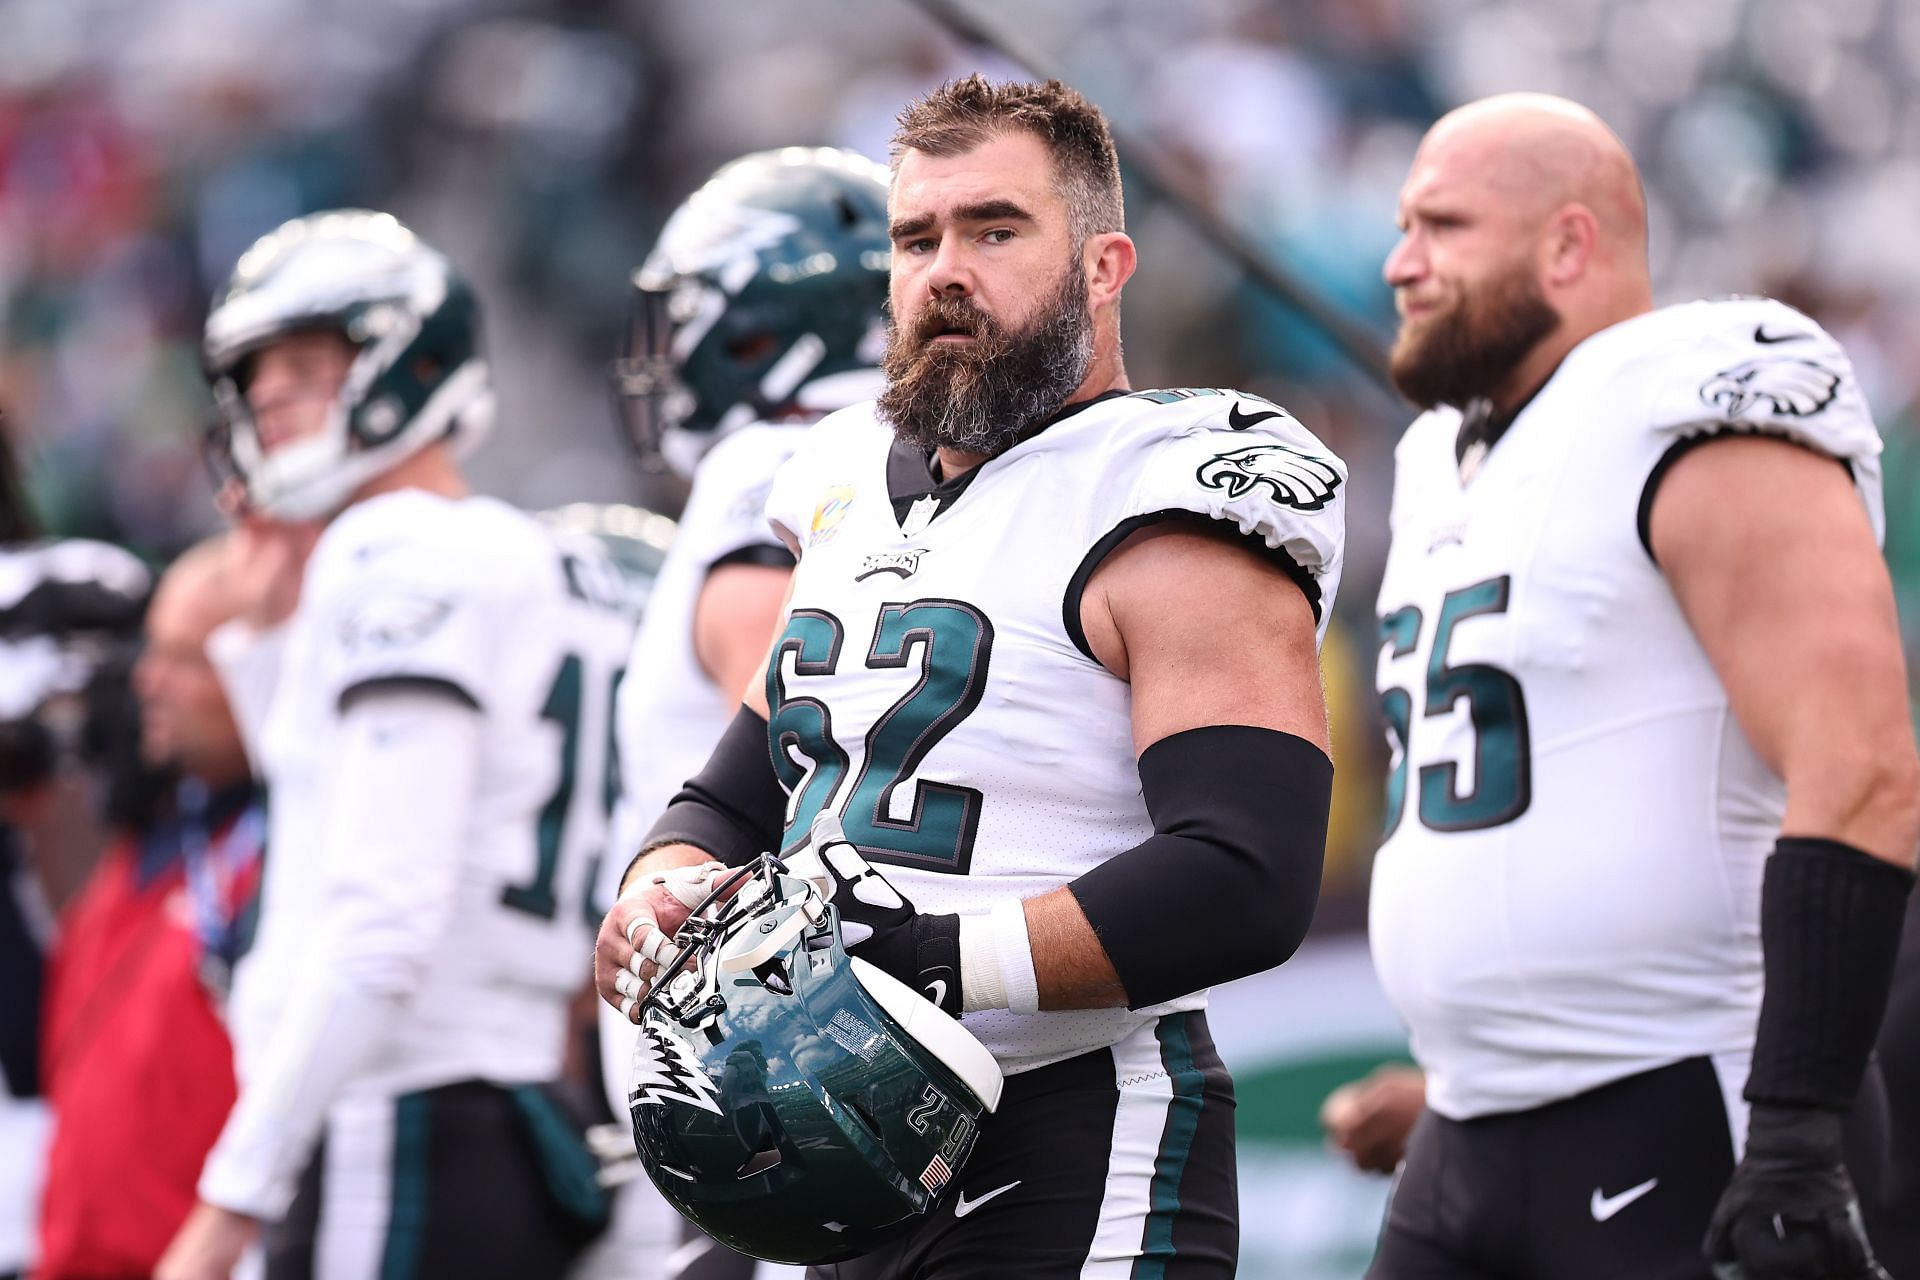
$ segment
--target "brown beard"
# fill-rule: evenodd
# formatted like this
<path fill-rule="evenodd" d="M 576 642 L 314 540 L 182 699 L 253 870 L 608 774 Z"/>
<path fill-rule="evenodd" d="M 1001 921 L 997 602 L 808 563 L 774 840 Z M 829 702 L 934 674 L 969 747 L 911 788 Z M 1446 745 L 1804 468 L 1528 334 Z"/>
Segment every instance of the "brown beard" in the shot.
<path fill-rule="evenodd" d="M 887 347 L 882 366 L 888 381 L 877 407 L 901 441 L 929 450 L 945 447 L 995 458 L 1051 418 L 1083 382 L 1092 359 L 1093 328 L 1084 269 L 1076 253 L 1030 323 L 1013 332 L 967 298 L 941 295 L 926 303 L 909 329 L 889 317 Z M 972 334 L 967 344 L 936 344 L 932 339 L 954 331 Z"/>
<path fill-rule="evenodd" d="M 1560 318 L 1545 299 L 1531 273 L 1521 266 L 1475 291 L 1465 292 L 1448 310 L 1432 314 L 1416 327 L 1403 323 L 1390 355 L 1389 372 L 1394 385 L 1406 398 L 1424 410 L 1442 404 L 1463 408 L 1476 398 L 1491 396 L 1532 349 L 1559 326 Z"/>

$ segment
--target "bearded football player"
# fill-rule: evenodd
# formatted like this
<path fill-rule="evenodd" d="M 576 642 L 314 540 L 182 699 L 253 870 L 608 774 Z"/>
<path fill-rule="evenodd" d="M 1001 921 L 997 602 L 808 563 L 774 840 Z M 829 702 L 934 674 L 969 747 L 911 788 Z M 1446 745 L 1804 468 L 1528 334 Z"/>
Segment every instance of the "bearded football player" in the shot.
<path fill-rule="evenodd" d="M 1392 372 L 1423 413 L 1400 440 L 1380 615 L 1379 691 L 1393 751 L 1386 840 L 1374 870 L 1369 926 L 1375 963 L 1425 1072 L 1425 1092 L 1371 1276 L 1384 1280 L 1521 1275 L 1583 1279 L 1880 1277 L 1859 1208 L 1884 1135 L 1878 1077 L 1867 1062 L 1887 996 L 1920 826 L 1920 777 L 1888 575 L 1877 546 L 1883 525 L 1878 436 L 1846 353 L 1806 315 L 1762 298 L 1652 307 L 1644 200 L 1632 158 L 1592 112 L 1562 99 L 1514 94 L 1461 107 L 1428 132 L 1399 199 L 1401 238 L 1384 267 L 1403 317 Z"/>
<path fill-rule="evenodd" d="M 653 826 L 597 942 L 597 986 L 655 1045 L 634 1126 L 658 1183 L 748 1247 L 812 1263 L 815 1277 L 1176 1275 L 1231 1277 L 1238 1251 L 1231 1084 L 1206 1032 L 1205 988 L 1282 962 L 1302 937 L 1317 895 L 1331 780 L 1317 649 L 1340 577 L 1345 468 L 1279 406 L 1231 390 L 1132 391 L 1120 353 L 1119 297 L 1135 265 L 1112 143 L 1099 111 L 1059 83 L 994 85 L 976 76 L 949 84 L 905 110 L 895 139 L 889 205 L 891 326 L 882 396 L 818 422 L 774 480 L 767 516 L 799 561 L 770 660 L 712 757 Z M 847 1189 L 828 1239 L 760 1238 L 724 1198 L 742 1177 L 772 1196 L 818 1195 L 827 1176 Z M 923 1101 L 896 1111 L 858 1101 L 875 1063 L 900 1063 Z M 701 898 L 708 884 L 749 902 L 715 924 Z M 782 1036 L 750 1034 L 769 1009 L 794 1010 Z M 857 985 L 827 999 L 842 945 Z M 847 1099 L 811 1120 L 785 1108 L 821 1097 Z"/>

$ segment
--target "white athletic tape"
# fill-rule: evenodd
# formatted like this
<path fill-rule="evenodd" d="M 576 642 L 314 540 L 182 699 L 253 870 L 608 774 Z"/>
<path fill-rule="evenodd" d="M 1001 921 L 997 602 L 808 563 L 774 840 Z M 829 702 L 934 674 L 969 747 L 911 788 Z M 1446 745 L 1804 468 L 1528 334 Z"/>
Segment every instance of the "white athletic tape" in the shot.
<path fill-rule="evenodd" d="M 632 1013 L 638 1002 L 634 997 L 629 995 L 623 998 L 619 1007 L 622 1016 L 633 1022 Z"/>
<path fill-rule="evenodd" d="M 663 968 L 679 957 L 680 950 L 666 935 L 656 929 L 638 944 L 636 951 Z"/>
<path fill-rule="evenodd" d="M 1004 1008 L 1023 1014 L 1038 1012 L 1038 991 L 1023 903 L 1006 898 L 996 903 L 987 915 L 963 915 L 960 919 L 960 938 L 963 1011 L 968 1012 Z"/>
<path fill-rule="evenodd" d="M 633 946 L 634 933 L 643 925 L 651 925 L 655 923 L 652 917 L 647 914 L 641 914 L 634 917 L 625 928 L 625 938 L 629 946 Z"/>
<path fill-rule="evenodd" d="M 616 991 L 623 996 L 636 997 L 640 995 L 641 980 L 638 975 L 629 970 L 623 970 L 616 973 L 614 983 Z"/>
<path fill-rule="evenodd" d="M 664 888 L 682 905 L 690 909 L 697 906 L 711 893 L 714 880 L 725 873 L 727 868 L 719 862 L 708 862 L 697 866 L 677 868 L 655 877 L 653 883 Z"/>

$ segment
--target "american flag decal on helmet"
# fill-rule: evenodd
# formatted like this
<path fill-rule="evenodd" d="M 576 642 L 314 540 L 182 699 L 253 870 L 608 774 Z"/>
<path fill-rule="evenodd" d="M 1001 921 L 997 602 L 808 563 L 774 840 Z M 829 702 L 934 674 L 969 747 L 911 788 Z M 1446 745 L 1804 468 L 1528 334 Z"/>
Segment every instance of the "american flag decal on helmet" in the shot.
<path fill-rule="evenodd" d="M 932 1194 L 937 1195 L 952 1177 L 952 1171 L 943 1157 L 936 1155 L 918 1180 Z"/>

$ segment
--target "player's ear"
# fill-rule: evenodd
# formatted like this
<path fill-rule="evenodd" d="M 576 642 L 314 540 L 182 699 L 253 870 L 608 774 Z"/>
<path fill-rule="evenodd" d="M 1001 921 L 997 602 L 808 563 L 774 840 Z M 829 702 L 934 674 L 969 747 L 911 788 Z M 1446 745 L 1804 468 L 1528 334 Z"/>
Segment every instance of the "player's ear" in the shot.
<path fill-rule="evenodd" d="M 1134 272 L 1137 264 L 1136 250 L 1133 242 L 1124 232 L 1096 234 L 1088 238 L 1083 249 L 1083 261 L 1088 282 L 1090 310 L 1097 310 L 1117 301 L 1124 285 Z"/>
<path fill-rule="evenodd" d="M 1545 224 L 1542 238 L 1543 278 L 1550 287 L 1567 287 L 1577 282 L 1586 272 L 1592 260 L 1598 242 L 1599 230 L 1597 220 L 1590 210 L 1579 204 L 1568 204 L 1551 214 Z"/>

